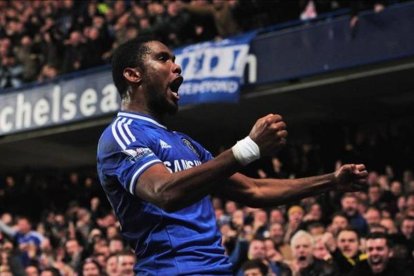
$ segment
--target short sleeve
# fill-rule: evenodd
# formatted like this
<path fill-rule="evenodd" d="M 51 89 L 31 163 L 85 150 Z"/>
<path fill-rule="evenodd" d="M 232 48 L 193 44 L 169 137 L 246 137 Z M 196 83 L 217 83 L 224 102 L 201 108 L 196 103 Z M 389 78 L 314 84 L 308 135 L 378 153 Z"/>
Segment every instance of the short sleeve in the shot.
<path fill-rule="evenodd" d="M 118 165 L 115 172 L 118 180 L 125 189 L 132 194 L 135 195 L 135 187 L 140 175 L 147 169 L 151 166 L 157 163 L 163 163 L 156 155 L 151 148 L 149 144 L 142 141 L 137 140 L 130 144 L 123 150 L 119 153 L 120 157 Z"/>

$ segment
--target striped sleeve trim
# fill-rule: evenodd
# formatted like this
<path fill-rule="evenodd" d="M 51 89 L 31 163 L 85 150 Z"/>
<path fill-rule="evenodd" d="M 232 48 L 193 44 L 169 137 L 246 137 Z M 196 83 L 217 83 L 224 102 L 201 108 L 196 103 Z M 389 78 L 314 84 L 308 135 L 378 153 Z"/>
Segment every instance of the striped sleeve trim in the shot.
<path fill-rule="evenodd" d="M 112 134 L 116 141 L 119 146 L 124 150 L 126 149 L 129 144 L 136 141 L 136 138 L 133 134 L 130 129 L 130 126 L 132 122 L 132 119 L 122 118 L 123 117 L 118 117 L 113 123 L 111 128 Z"/>
<path fill-rule="evenodd" d="M 161 163 L 161 160 L 157 159 L 156 160 L 152 160 L 139 167 L 139 168 L 133 175 L 130 182 L 129 186 L 129 190 L 132 195 L 136 195 L 135 194 L 136 181 L 139 175 L 146 169 L 152 165 L 156 163 Z"/>

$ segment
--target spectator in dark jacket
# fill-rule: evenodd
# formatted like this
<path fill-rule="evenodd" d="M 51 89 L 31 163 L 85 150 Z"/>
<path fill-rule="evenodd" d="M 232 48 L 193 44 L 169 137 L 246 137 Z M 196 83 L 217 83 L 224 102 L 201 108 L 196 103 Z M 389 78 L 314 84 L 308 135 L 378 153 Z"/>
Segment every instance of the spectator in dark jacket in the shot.
<path fill-rule="evenodd" d="M 358 263 L 352 271 L 350 275 L 353 276 L 362 276 L 360 275 L 369 276 L 374 275 L 389 276 L 393 275 L 404 276 L 412 275 L 413 270 L 406 267 L 406 264 L 397 262 L 398 261 L 392 258 L 392 251 L 389 240 L 387 235 L 383 233 L 370 233 L 366 238 L 366 242 L 367 260 Z"/>
<path fill-rule="evenodd" d="M 63 73 L 69 73 L 84 68 L 85 50 L 84 38 L 81 32 L 77 30 L 71 32 L 69 38 L 66 42 L 65 54 L 63 59 L 62 70 Z"/>
<path fill-rule="evenodd" d="M 365 235 L 368 231 L 368 227 L 367 223 L 363 217 L 360 213 L 358 209 L 358 199 L 354 194 L 350 193 L 347 193 L 342 197 L 341 202 L 342 212 L 345 214 L 348 220 L 350 225 L 357 230 L 360 235 Z"/>
<path fill-rule="evenodd" d="M 351 272 L 355 265 L 362 261 L 367 259 L 367 256 L 359 250 L 360 245 L 358 232 L 354 229 L 350 227 L 340 230 L 340 231 L 336 239 L 336 249 L 334 249 L 332 255 L 334 261 L 338 268 L 340 274 L 345 275 Z M 330 249 L 333 250 L 332 246 Z"/>

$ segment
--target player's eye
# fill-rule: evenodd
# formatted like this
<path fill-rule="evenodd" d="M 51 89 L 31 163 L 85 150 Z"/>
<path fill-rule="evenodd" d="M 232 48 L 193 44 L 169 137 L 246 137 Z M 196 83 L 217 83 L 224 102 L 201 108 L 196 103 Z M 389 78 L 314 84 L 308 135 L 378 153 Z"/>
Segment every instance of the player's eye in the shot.
<path fill-rule="evenodd" d="M 169 60 L 170 56 L 169 55 L 165 53 L 161 53 L 158 57 L 158 60 L 162 61 L 166 61 Z"/>

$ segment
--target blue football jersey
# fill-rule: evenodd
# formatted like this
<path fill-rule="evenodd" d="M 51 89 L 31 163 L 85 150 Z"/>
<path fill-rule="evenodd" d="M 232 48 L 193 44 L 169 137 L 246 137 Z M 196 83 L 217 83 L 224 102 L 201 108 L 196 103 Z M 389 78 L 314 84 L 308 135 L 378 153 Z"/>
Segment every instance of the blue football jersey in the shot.
<path fill-rule="evenodd" d="M 103 188 L 120 222 L 123 236 L 135 250 L 137 261 L 135 272 L 140 275 L 231 275 L 231 266 L 222 246 L 220 233 L 217 226 L 213 207 L 208 196 L 193 204 L 178 211 L 168 212 L 134 195 L 135 186 L 139 184 L 139 177 L 147 169 L 154 164 L 163 163 L 173 173 L 199 165 L 211 159 L 212 155 L 200 145 L 189 137 L 181 133 L 169 130 L 149 116 L 130 112 L 119 112 L 117 117 L 104 131 L 98 144 L 97 163 L 99 177 Z"/>

